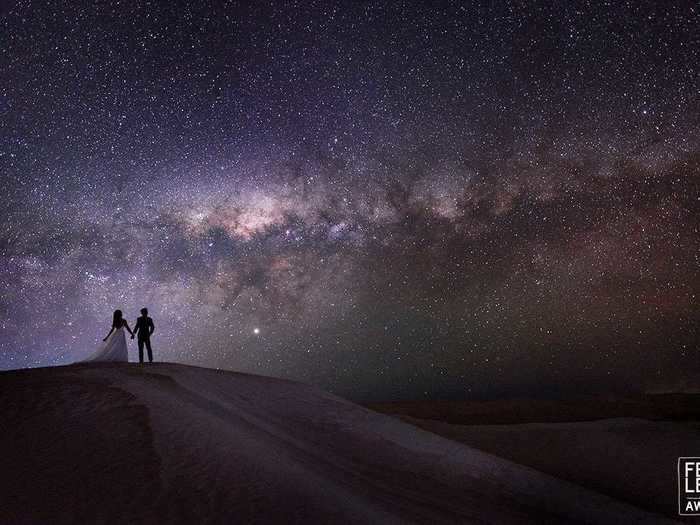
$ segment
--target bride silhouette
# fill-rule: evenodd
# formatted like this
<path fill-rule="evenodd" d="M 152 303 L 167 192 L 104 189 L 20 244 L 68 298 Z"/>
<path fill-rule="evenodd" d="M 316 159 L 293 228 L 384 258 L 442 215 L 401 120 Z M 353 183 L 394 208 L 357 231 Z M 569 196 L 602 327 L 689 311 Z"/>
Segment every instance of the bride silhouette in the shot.
<path fill-rule="evenodd" d="M 121 310 L 115 310 L 111 330 L 103 340 L 103 344 L 100 345 L 94 354 L 84 361 L 86 362 L 99 361 L 122 362 L 128 362 L 128 358 L 127 343 L 124 328 L 133 336 L 133 332 L 129 327 L 127 321 L 123 318 Z"/>

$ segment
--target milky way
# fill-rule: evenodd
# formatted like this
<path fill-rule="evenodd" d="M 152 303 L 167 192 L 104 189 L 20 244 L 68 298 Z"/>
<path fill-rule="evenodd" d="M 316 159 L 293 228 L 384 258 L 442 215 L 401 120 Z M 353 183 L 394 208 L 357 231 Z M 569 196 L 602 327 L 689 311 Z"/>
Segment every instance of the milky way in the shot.
<path fill-rule="evenodd" d="M 696 2 L 622 3 L 527 3 L 293 2 L 280 4 L 143 2 L 64 3 L 20 1 L 0 10 L 0 172 L 4 194 L 0 204 L 0 369 L 66 364 L 87 357 L 108 331 L 113 310 L 120 307 L 132 323 L 145 305 L 156 322 L 156 359 L 299 379 L 357 399 L 493 396 L 699 388 L 698 335 L 700 171 L 700 20 Z"/>

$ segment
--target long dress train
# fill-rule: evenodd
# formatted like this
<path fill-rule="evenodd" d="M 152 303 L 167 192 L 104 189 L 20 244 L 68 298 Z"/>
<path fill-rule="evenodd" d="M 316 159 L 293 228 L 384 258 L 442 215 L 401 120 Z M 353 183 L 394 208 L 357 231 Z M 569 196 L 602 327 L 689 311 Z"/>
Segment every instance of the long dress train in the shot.
<path fill-rule="evenodd" d="M 124 327 L 120 327 L 112 332 L 105 342 L 100 344 L 95 352 L 88 358 L 81 362 L 128 362 L 128 356 L 126 334 Z"/>

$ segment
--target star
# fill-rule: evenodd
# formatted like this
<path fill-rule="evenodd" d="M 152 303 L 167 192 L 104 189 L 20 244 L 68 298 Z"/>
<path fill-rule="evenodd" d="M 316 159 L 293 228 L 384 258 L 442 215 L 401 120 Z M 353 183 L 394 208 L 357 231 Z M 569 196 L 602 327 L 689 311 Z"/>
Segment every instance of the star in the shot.
<path fill-rule="evenodd" d="M 67 364 L 89 356 L 108 330 L 114 309 L 135 313 L 147 305 L 159 359 L 307 381 L 348 396 L 397 397 L 480 395 L 692 386 L 700 375 L 693 372 L 699 246 L 697 185 L 700 160 L 697 83 L 696 13 L 673 1 L 646 6 L 553 3 L 538 10 L 507 0 L 483 10 L 448 2 L 440 8 L 389 0 L 368 9 L 363 3 L 334 2 L 232 6 L 129 2 L 66 3 L 59 18 L 50 3 L 15 2 L 2 12 L 3 58 L 0 62 L 0 169 L 3 185 L 0 218 L 0 369 Z"/>

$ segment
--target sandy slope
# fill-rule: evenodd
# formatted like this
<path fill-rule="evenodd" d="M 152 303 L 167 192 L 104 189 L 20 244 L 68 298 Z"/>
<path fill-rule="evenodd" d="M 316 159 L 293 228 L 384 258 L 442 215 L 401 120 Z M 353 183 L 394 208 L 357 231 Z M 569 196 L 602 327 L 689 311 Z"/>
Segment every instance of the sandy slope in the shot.
<path fill-rule="evenodd" d="M 414 419 L 405 417 L 406 421 L 448 438 L 570 481 L 654 512 L 658 512 L 674 518 L 678 516 L 676 464 L 678 457 L 700 454 L 700 421 L 653 421 L 631 418 L 618 418 L 595 421 L 560 423 L 540 423 L 497 425 L 452 425 L 435 421 Z"/>
<path fill-rule="evenodd" d="M 84 365 L 1 373 L 0 378 L 1 437 L 2 457 L 0 468 L 0 523 L 173 523 L 312 522 L 377 523 L 409 522 L 510 523 L 663 523 L 662 518 L 580 487 L 446 439 L 302 384 L 276 379 L 169 364 L 142 367 L 131 365 Z"/>

